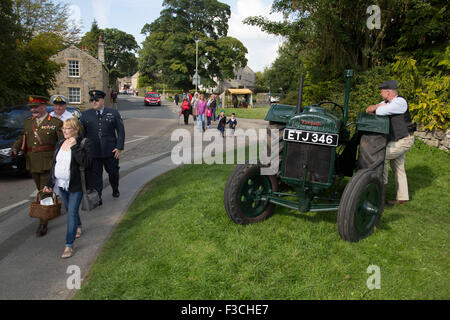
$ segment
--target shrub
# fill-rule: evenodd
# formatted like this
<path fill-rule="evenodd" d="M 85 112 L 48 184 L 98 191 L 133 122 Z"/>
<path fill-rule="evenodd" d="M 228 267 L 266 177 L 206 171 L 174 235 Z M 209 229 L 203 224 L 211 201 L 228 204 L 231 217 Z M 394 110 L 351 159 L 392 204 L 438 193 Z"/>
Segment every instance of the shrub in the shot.
<path fill-rule="evenodd" d="M 423 124 L 425 130 L 445 130 L 449 129 L 450 111 L 448 102 L 449 100 L 450 80 L 450 76 L 435 76 L 435 77 L 423 80 L 423 88 L 417 89 L 415 93 L 416 98 L 410 105 L 410 110 L 414 121 Z"/>

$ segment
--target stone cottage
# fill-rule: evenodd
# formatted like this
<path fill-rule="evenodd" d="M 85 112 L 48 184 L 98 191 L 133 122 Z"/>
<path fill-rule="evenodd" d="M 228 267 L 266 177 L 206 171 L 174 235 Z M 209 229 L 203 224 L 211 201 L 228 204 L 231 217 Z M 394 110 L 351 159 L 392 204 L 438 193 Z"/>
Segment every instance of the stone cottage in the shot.
<path fill-rule="evenodd" d="M 95 89 L 104 91 L 106 94 L 105 105 L 109 105 L 109 99 L 111 91 L 109 84 L 109 73 L 104 63 L 105 59 L 104 48 L 104 44 L 100 36 L 98 47 L 98 59 L 92 56 L 88 53 L 87 48 L 80 49 L 72 45 L 51 57 L 53 61 L 64 64 L 64 66 L 56 78 L 56 85 L 54 89 L 50 91 L 50 95 L 59 94 L 66 96 L 69 100 L 68 105 L 79 107 L 83 109 L 90 108 L 89 95 L 89 91 Z"/>
<path fill-rule="evenodd" d="M 123 92 L 125 91 L 129 93 L 133 92 L 133 90 L 138 90 L 138 85 L 139 71 L 130 77 L 128 77 L 118 78 L 116 84 L 116 90 Z"/>

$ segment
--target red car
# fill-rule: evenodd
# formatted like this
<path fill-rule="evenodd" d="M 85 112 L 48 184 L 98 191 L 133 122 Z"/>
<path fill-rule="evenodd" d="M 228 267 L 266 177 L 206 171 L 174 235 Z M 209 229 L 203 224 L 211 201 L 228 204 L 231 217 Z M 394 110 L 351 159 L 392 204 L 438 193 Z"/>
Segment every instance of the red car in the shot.
<path fill-rule="evenodd" d="M 154 105 L 162 106 L 161 105 L 161 99 L 160 95 L 156 92 L 147 92 L 145 96 L 144 103 L 145 106 Z"/>

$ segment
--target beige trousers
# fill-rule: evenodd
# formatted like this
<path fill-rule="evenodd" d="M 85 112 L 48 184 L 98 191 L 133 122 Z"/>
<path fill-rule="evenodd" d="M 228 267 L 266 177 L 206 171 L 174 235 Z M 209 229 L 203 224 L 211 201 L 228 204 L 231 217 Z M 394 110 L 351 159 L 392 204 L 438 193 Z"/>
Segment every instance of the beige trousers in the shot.
<path fill-rule="evenodd" d="M 383 176 L 384 184 L 388 184 L 388 161 L 389 161 L 395 177 L 395 182 L 397 193 L 397 200 L 409 200 L 409 194 L 408 189 L 407 178 L 405 168 L 405 155 L 408 150 L 413 146 L 414 142 L 414 136 L 407 136 L 407 137 L 394 141 L 388 143 L 386 149 L 385 163 Z"/>

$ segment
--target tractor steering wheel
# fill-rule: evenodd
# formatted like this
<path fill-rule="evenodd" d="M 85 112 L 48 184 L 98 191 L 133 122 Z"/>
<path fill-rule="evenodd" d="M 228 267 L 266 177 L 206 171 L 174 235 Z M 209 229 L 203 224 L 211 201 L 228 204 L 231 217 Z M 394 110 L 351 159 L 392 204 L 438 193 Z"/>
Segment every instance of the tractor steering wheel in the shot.
<path fill-rule="evenodd" d="M 323 101 L 317 104 L 319 105 L 319 106 L 323 104 L 332 104 L 335 106 L 332 109 L 332 111 L 337 107 L 341 109 L 343 115 L 344 113 L 344 108 L 340 105 L 332 101 Z"/>

